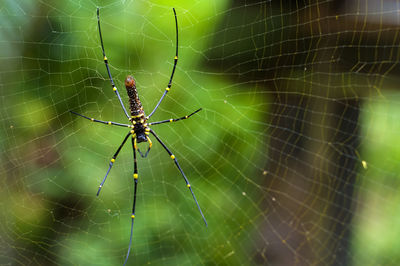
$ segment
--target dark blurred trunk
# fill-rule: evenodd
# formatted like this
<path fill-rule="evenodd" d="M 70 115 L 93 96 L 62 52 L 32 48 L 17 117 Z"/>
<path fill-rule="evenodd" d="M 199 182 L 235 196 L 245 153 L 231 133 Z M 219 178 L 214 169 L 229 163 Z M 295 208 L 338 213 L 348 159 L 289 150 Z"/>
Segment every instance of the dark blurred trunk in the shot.
<path fill-rule="evenodd" d="M 268 243 L 260 242 L 259 254 L 254 258 L 257 263 L 275 265 L 309 265 L 315 263 L 319 265 L 348 265 L 351 239 L 351 223 L 353 215 L 352 204 L 358 165 L 360 165 L 355 152 L 359 144 L 358 126 L 359 108 L 359 102 L 355 100 L 332 101 L 328 100 L 317 100 L 310 97 L 301 97 L 276 94 L 271 115 L 271 123 L 269 148 L 270 160 L 267 165 L 268 173 L 265 186 L 271 191 L 269 197 L 273 199 L 266 207 L 270 208 L 269 218 L 262 226 L 262 231 Z"/>
<path fill-rule="evenodd" d="M 333 218 L 331 227 L 333 232 L 332 246 L 333 254 L 333 261 L 332 265 L 347 265 L 350 263 L 349 258 L 351 235 L 353 211 L 352 205 L 357 174 L 357 170 L 361 164 L 356 152 L 359 147 L 360 141 L 358 123 L 360 112 L 358 100 L 351 100 L 347 101 L 340 101 L 333 107 L 338 111 L 334 112 L 347 119 L 336 119 L 332 126 L 338 130 L 334 137 L 334 142 L 343 147 L 338 152 L 337 163 L 332 170 L 335 178 L 333 185 L 334 193 L 330 212 Z M 340 241 L 335 241 L 336 238 Z"/>

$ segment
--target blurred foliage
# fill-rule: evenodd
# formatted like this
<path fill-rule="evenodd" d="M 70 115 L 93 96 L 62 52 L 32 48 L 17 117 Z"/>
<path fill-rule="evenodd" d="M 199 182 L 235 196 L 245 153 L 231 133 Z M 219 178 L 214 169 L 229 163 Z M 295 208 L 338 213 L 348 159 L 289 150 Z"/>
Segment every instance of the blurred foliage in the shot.
<path fill-rule="evenodd" d="M 396 121 L 400 121 L 400 109 L 397 103 L 400 101 L 400 95 L 397 93 L 390 93 L 382 100 L 373 99 L 365 105 L 365 114 L 362 121 L 365 126 L 365 134 L 370 141 L 365 145 L 363 153 L 367 166 L 365 177 L 359 181 L 360 185 L 360 195 L 362 204 L 360 204 L 360 213 L 355 222 L 357 226 L 354 233 L 354 265 L 397 265 L 400 260 L 400 256 L 398 252 L 400 244 L 398 237 L 400 217 L 398 214 L 400 203 L 400 198 L 397 188 L 400 184 L 399 174 L 400 170 L 399 159 L 400 161 L 400 148 L 398 144 L 398 132 L 400 132 L 400 124 Z"/>

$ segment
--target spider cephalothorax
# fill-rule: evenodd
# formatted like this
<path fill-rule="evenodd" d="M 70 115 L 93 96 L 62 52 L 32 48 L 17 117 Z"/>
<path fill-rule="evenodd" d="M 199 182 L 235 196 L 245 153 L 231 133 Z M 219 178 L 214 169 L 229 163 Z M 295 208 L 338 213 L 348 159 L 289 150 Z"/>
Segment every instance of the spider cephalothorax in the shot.
<path fill-rule="evenodd" d="M 95 122 L 129 128 L 130 130 L 123 140 L 121 144 L 111 159 L 108 170 L 99 187 L 97 194 L 98 196 L 117 157 L 122 148 L 125 144 L 131 135 L 132 141 L 134 168 L 133 174 L 134 182 L 134 190 L 133 203 L 131 217 L 131 228 L 129 245 L 124 265 L 126 264 L 129 257 L 132 241 L 133 231 L 133 227 L 135 216 L 136 196 L 138 181 L 138 172 L 136 151 L 138 151 L 142 157 L 146 157 L 148 154 L 152 145 L 149 135 L 150 134 L 157 140 L 166 151 L 174 162 L 181 174 L 186 184 L 192 195 L 198 209 L 206 225 L 207 223 L 195 196 L 193 192 L 192 187 L 174 155 L 170 150 L 158 136 L 149 126 L 179 121 L 190 117 L 201 110 L 201 108 L 188 115 L 178 118 L 146 123 L 155 112 L 166 95 L 170 90 L 178 59 L 178 24 L 175 9 L 173 9 L 175 18 L 176 32 L 176 52 L 172 71 L 169 82 L 163 94 L 153 110 L 148 116 L 146 116 L 139 98 L 134 78 L 129 74 L 125 80 L 125 84 L 129 98 L 130 111 L 131 115 L 129 115 L 123 103 L 119 93 L 113 81 L 104 48 L 100 26 L 99 9 L 97 9 L 97 15 L 100 40 L 104 61 L 111 84 L 112 88 L 116 95 L 126 116 L 131 124 L 126 124 L 109 121 L 104 121 L 88 117 L 72 111 L 70 112 L 74 114 Z M 141 142 L 148 142 L 149 146 L 145 154 L 140 151 L 136 144 Z"/>

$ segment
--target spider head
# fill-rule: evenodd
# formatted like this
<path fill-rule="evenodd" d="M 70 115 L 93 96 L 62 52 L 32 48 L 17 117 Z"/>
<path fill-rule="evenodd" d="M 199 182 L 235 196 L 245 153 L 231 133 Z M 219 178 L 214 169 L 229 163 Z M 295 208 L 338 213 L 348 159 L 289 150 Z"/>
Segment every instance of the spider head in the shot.
<path fill-rule="evenodd" d="M 139 143 L 143 142 L 147 142 L 147 139 L 145 134 L 143 133 L 141 134 L 137 134 L 137 142 Z"/>
<path fill-rule="evenodd" d="M 125 80 L 125 84 L 126 88 L 136 88 L 136 83 L 133 77 L 134 76 L 128 75 Z"/>

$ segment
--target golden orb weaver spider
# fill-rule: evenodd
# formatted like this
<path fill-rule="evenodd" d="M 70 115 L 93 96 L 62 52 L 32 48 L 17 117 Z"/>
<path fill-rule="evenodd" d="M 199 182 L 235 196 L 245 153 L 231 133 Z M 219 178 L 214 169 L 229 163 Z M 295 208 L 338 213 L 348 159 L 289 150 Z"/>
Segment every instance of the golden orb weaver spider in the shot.
<path fill-rule="evenodd" d="M 103 57 L 112 88 L 115 93 L 126 116 L 131 124 L 125 124 L 109 121 L 104 121 L 88 117 L 73 111 L 69 111 L 74 114 L 94 122 L 110 125 L 125 127 L 130 129 L 110 161 L 106 174 L 98 188 L 97 195 L 98 196 L 117 157 L 122 148 L 131 135 L 134 161 L 134 171 L 133 175 L 134 181 L 134 191 L 133 204 L 131 218 L 131 230 L 128 251 L 124 263 L 126 265 L 131 250 L 133 231 L 133 227 L 135 216 L 136 197 L 138 180 L 138 172 L 136 150 L 144 158 L 147 156 L 152 146 L 152 142 L 149 136 L 151 133 L 166 151 L 174 162 L 181 174 L 187 186 L 191 193 L 199 211 L 207 227 L 207 222 L 187 178 L 177 160 L 175 156 L 154 131 L 148 126 L 172 122 L 176 122 L 190 117 L 203 109 L 200 108 L 188 115 L 178 118 L 146 123 L 155 112 L 166 95 L 170 90 L 178 59 L 178 23 L 176 13 L 174 7 L 173 10 L 175 19 L 176 31 L 176 53 L 174 59 L 174 64 L 168 85 L 160 99 L 151 113 L 146 117 L 136 89 L 136 83 L 133 77 L 129 74 L 125 80 L 125 84 L 129 98 L 130 110 L 131 115 L 129 116 L 118 91 L 114 83 L 108 64 L 108 60 L 105 53 L 100 25 L 99 8 L 97 8 L 97 17 L 99 34 Z M 149 147 L 144 155 L 136 145 L 141 142 L 149 142 Z"/>

